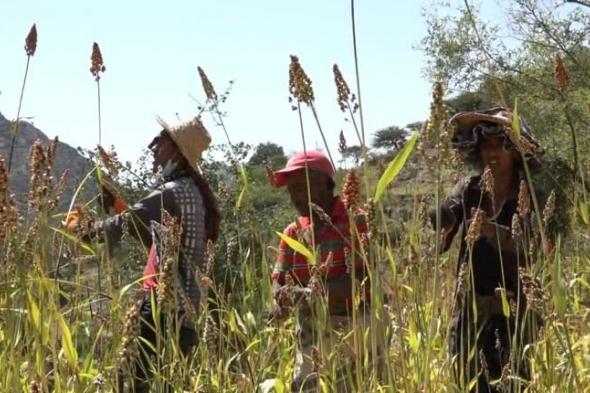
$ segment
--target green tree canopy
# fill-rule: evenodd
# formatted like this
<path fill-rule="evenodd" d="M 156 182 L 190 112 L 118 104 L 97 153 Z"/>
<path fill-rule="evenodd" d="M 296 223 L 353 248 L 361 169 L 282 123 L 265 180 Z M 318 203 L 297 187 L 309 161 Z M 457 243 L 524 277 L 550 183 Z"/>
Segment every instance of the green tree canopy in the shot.
<path fill-rule="evenodd" d="M 375 133 L 372 144 L 374 148 L 378 149 L 393 150 L 398 151 L 405 143 L 407 134 L 407 130 L 397 126 L 391 126 L 380 130 Z"/>
<path fill-rule="evenodd" d="M 287 158 L 282 147 L 274 143 L 270 142 L 261 143 L 256 146 L 253 154 L 251 158 L 249 159 L 248 164 L 250 166 L 269 165 L 274 168 L 278 168 L 284 166 L 287 161 Z"/>

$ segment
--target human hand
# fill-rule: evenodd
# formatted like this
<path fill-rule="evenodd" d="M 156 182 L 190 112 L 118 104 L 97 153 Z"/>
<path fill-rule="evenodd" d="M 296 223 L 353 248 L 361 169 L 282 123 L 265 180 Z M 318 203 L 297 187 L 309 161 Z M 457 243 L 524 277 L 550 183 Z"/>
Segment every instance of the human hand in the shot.
<path fill-rule="evenodd" d="M 77 209 L 68 213 L 66 217 L 62 222 L 62 226 L 67 230 L 71 232 L 75 232 L 78 228 L 80 224 L 82 213 L 79 209 Z"/>
<path fill-rule="evenodd" d="M 111 215 L 123 213 L 122 212 L 127 209 L 127 204 L 123 198 L 119 194 L 115 187 L 111 183 L 104 179 L 102 179 L 100 184 L 101 190 L 101 204 L 105 212 Z"/>

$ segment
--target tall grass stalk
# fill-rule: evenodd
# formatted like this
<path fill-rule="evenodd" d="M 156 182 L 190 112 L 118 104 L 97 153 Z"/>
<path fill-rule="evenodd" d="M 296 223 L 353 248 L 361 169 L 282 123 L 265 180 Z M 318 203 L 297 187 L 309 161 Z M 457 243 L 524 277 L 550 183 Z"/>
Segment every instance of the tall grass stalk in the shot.
<path fill-rule="evenodd" d="M 12 166 L 13 153 L 20 124 L 20 116 L 29 67 L 31 58 L 35 53 L 37 45 L 37 35 L 36 24 L 33 24 L 25 40 L 25 49 L 27 56 L 27 60 L 20 94 L 17 112 L 16 119 L 11 128 L 11 139 L 8 162 L 8 172 L 10 173 Z"/>

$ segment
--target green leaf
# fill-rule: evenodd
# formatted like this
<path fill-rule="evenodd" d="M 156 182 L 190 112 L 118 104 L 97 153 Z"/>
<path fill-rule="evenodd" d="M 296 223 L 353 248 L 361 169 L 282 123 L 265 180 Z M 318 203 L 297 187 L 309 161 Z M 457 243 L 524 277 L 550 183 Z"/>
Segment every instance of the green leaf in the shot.
<path fill-rule="evenodd" d="M 282 240 L 286 242 L 289 247 L 300 254 L 305 256 L 311 265 L 315 265 L 315 258 L 312 252 L 301 243 L 285 234 L 280 232 L 275 232 Z"/>
<path fill-rule="evenodd" d="M 418 136 L 418 132 L 414 132 L 404 147 L 392 160 L 378 182 L 374 198 L 376 203 L 380 198 L 387 187 L 397 176 L 405 164 L 410 155 L 414 149 Z"/>
<path fill-rule="evenodd" d="M 502 308 L 503 314 L 507 319 L 510 315 L 510 308 L 506 293 L 506 289 L 504 288 L 500 288 L 501 296 Z"/>
<path fill-rule="evenodd" d="M 551 274 L 552 278 L 552 297 L 555 310 L 559 316 L 563 316 L 567 309 L 567 290 L 565 287 L 561 262 L 560 245 L 561 239 L 559 236 L 556 241 L 554 262 L 552 265 L 552 270 Z"/>
<path fill-rule="evenodd" d="M 69 240 L 77 244 L 84 250 L 89 253 L 93 256 L 96 256 L 96 252 L 88 245 L 80 240 L 74 235 L 64 230 L 50 226 L 48 226 L 49 228 L 50 229 L 56 232 L 61 234 Z"/>
<path fill-rule="evenodd" d="M 521 133 L 520 118 L 518 110 L 518 100 L 516 97 L 515 101 L 513 114 L 512 123 L 512 130 L 517 140 L 519 140 L 520 139 Z"/>
<path fill-rule="evenodd" d="M 588 204 L 587 204 L 582 201 L 580 201 L 580 206 L 579 206 L 581 217 L 585 224 L 588 225 L 590 222 L 590 213 Z"/>
<path fill-rule="evenodd" d="M 17 120 L 10 122 L 10 133 L 12 137 L 15 137 L 18 131 L 18 124 L 19 120 L 17 118 Z"/>
<path fill-rule="evenodd" d="M 92 373 L 95 377 L 96 376 L 93 368 L 94 360 L 95 349 L 99 339 L 100 339 L 103 331 L 104 325 L 101 325 L 97 333 L 96 332 L 96 337 L 90 350 L 89 350 L 87 355 L 84 361 L 83 368 L 83 372 L 88 374 Z"/>
<path fill-rule="evenodd" d="M 71 366 L 77 368 L 78 360 L 78 355 L 74 344 L 72 338 L 71 332 L 65 321 L 63 317 L 60 313 L 56 313 L 57 317 L 58 316 L 60 328 L 62 332 L 62 347 L 65 356 Z"/>
<path fill-rule="evenodd" d="M 244 197 L 248 188 L 248 178 L 245 170 L 243 166 L 239 166 L 240 171 L 240 175 L 243 185 L 242 189 L 236 202 L 236 209 L 239 210 L 243 202 Z"/>
<path fill-rule="evenodd" d="M 37 304 L 30 293 L 28 293 L 29 310 L 29 314 L 31 321 L 37 331 L 37 332 L 41 332 L 41 317 L 39 308 Z"/>

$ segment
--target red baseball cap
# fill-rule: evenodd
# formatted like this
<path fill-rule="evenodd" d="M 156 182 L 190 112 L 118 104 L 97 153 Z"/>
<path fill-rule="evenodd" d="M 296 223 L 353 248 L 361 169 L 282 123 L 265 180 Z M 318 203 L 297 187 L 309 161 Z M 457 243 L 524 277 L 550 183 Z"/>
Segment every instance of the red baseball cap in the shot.
<path fill-rule="evenodd" d="M 335 171 L 328 157 L 321 150 L 312 150 L 305 152 L 298 152 L 291 157 L 284 168 L 274 172 L 274 187 L 282 187 L 286 185 L 286 179 L 289 174 L 305 168 L 307 162 L 307 167 L 311 170 L 315 170 L 323 173 L 332 178 L 335 176 Z"/>

